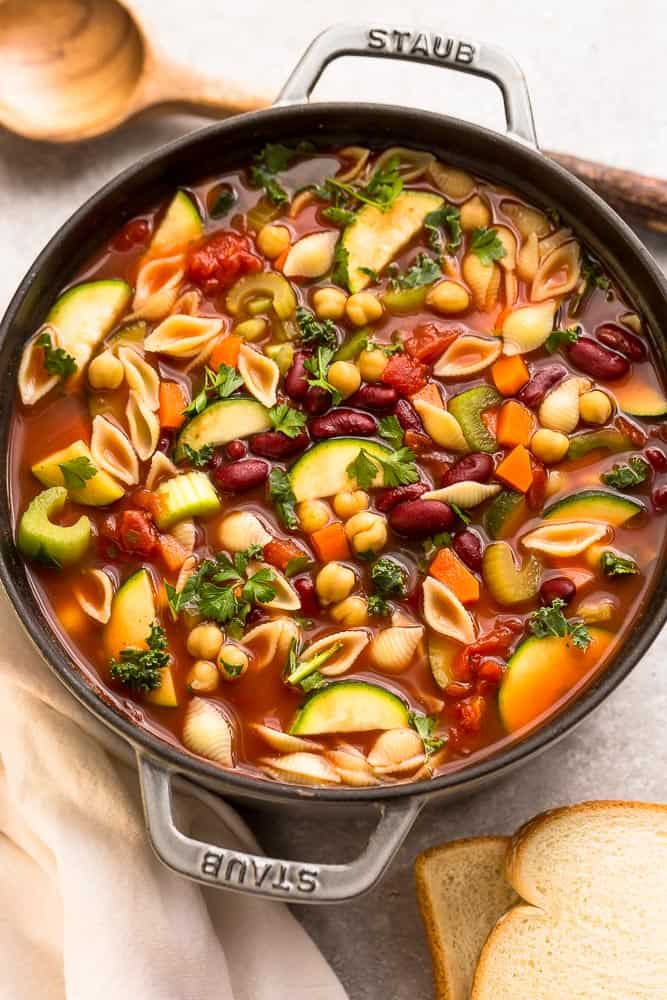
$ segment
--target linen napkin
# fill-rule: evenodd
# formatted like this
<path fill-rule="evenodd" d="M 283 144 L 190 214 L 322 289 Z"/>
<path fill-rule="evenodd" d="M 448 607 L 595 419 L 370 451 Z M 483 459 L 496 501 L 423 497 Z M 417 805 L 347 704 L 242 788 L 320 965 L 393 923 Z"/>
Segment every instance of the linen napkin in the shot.
<path fill-rule="evenodd" d="M 0 593 L 0 916 L 0 1000 L 246 1000 L 345 1000 L 346 994 L 330 967 L 285 905 L 199 886 L 170 872 L 155 857 L 147 841 L 136 772 L 103 746 L 112 736 L 83 709 L 50 672 L 22 629 L 4 594 Z M 257 851 L 257 843 L 233 809 L 209 793 L 195 789 L 190 794 L 177 793 L 177 809 L 183 830 L 228 846 Z"/>

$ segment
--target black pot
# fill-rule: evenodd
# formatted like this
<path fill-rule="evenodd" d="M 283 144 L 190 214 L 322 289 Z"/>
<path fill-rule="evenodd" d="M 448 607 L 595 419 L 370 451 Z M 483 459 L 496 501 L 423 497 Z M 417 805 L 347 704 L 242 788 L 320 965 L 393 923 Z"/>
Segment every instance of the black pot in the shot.
<path fill-rule="evenodd" d="M 497 50 L 434 32 L 347 27 L 330 29 L 316 39 L 293 74 L 275 108 L 230 119 L 175 142 L 140 161 L 102 189 L 71 217 L 32 265 L 14 297 L 0 326 L 0 368 L 5 374 L 0 392 L 0 437 L 6 454 L 22 345 L 43 320 L 63 284 L 72 278 L 83 261 L 125 221 L 171 193 L 176 187 L 245 162 L 264 142 L 293 142 L 308 136 L 341 144 L 406 145 L 430 150 L 452 163 L 518 191 L 532 203 L 554 206 L 619 280 L 645 317 L 663 376 L 667 371 L 667 344 L 657 331 L 667 311 L 667 286 L 653 259 L 624 223 L 596 194 L 538 152 L 525 80 L 512 60 Z M 140 771 L 149 835 L 160 858 L 175 871 L 205 883 L 295 902 L 331 902 L 350 898 L 370 888 L 380 878 L 426 801 L 468 792 L 526 760 L 561 738 L 603 701 L 636 664 L 667 619 L 663 552 L 654 589 L 624 644 L 607 667 L 576 700 L 526 738 L 430 781 L 363 789 L 303 788 L 228 772 L 189 755 L 140 728 L 103 699 L 64 650 L 33 595 L 23 562 L 14 547 L 8 490 L 0 498 L 1 549 L 0 576 L 24 626 L 53 671 L 88 710 L 135 750 Z M 348 865 L 311 865 L 223 850 L 185 836 L 175 827 L 171 806 L 171 781 L 178 774 L 232 799 L 257 803 L 350 810 L 361 804 L 380 806 L 381 819 L 363 855 Z M 329 60 L 347 54 L 386 56 L 430 63 L 491 78 L 503 91 L 509 131 L 506 136 L 449 117 L 397 107 L 346 103 L 307 104 L 309 93 Z"/>

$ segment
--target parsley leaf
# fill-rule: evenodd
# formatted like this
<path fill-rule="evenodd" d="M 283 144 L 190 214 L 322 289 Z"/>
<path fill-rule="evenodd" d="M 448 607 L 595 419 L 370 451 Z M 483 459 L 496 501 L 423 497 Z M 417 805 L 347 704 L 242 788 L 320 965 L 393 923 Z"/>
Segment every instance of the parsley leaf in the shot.
<path fill-rule="evenodd" d="M 336 328 L 332 320 L 328 319 L 320 322 L 311 311 L 303 307 L 299 307 L 296 312 L 296 319 L 302 343 L 316 345 L 320 344 L 333 350 L 338 347 L 338 338 Z"/>
<path fill-rule="evenodd" d="M 135 691 L 139 693 L 146 693 L 159 687 L 161 683 L 160 670 L 166 666 L 169 660 L 165 630 L 155 621 L 151 624 L 149 634 L 146 639 L 147 649 L 127 648 L 120 651 L 120 659 L 111 659 L 110 676 Z"/>
<path fill-rule="evenodd" d="M 289 559 L 284 570 L 284 574 L 288 579 L 308 569 L 312 564 L 312 562 L 308 555 L 304 553 L 303 555 L 293 557 Z"/>
<path fill-rule="evenodd" d="M 446 739 L 442 737 L 433 736 L 433 733 L 438 723 L 437 717 L 433 716 L 428 716 L 417 712 L 411 711 L 409 714 L 409 723 L 416 731 L 421 738 L 426 756 L 431 756 L 445 745 Z"/>
<path fill-rule="evenodd" d="M 275 595 L 275 590 L 271 584 L 274 577 L 273 572 L 266 566 L 244 580 L 244 576 L 251 560 L 261 554 L 261 546 L 253 545 L 240 553 L 236 553 L 232 559 L 224 553 L 220 553 L 213 559 L 205 560 L 198 569 L 186 582 L 182 590 L 178 593 L 171 584 L 165 583 L 165 590 L 170 609 L 174 618 L 184 609 L 196 612 L 207 618 L 227 625 L 227 631 L 237 639 L 242 633 L 253 601 L 269 602 Z"/>
<path fill-rule="evenodd" d="M 470 515 L 454 502 L 449 501 L 449 506 L 453 511 L 466 526 L 472 521 Z"/>
<path fill-rule="evenodd" d="M 207 365 L 205 372 L 205 378 L 204 385 L 201 390 L 192 400 L 183 412 L 186 416 L 191 417 L 200 414 L 211 401 L 227 398 L 243 385 L 243 379 L 235 369 L 225 364 L 221 364 L 216 375 Z"/>
<path fill-rule="evenodd" d="M 185 456 L 195 467 L 200 468 L 206 466 L 212 459 L 214 449 L 212 445 L 204 445 L 199 449 L 195 449 L 187 444 L 183 444 L 183 449 Z"/>
<path fill-rule="evenodd" d="M 403 180 L 399 171 L 400 160 L 398 156 L 393 156 L 383 166 L 375 170 L 365 187 L 360 187 L 340 181 L 333 176 L 326 179 L 324 188 L 316 188 L 316 193 L 321 197 L 332 197 L 325 192 L 334 190 L 365 204 L 370 205 L 384 211 L 390 207 L 403 190 Z"/>
<path fill-rule="evenodd" d="M 54 348 L 52 342 L 50 334 L 45 332 L 38 337 L 36 344 L 44 349 L 44 368 L 49 374 L 59 376 L 62 380 L 73 374 L 77 371 L 77 364 L 74 357 L 61 348 Z"/>
<path fill-rule="evenodd" d="M 98 470 L 90 461 L 87 456 L 80 456 L 59 464 L 58 468 L 62 471 L 65 487 L 68 489 L 81 489 L 85 487 L 85 483 L 96 475 Z"/>
<path fill-rule="evenodd" d="M 551 636 L 564 637 L 569 635 L 572 639 L 575 647 L 585 650 L 593 639 L 584 623 L 568 620 L 564 615 L 562 610 L 566 603 L 560 598 L 554 598 L 550 605 L 540 608 L 531 615 L 528 623 L 530 631 L 538 638 L 545 638 Z"/>
<path fill-rule="evenodd" d="M 379 433 L 381 437 L 389 441 L 392 447 L 399 448 L 403 445 L 404 437 L 404 432 L 402 427 L 396 416 L 391 415 L 380 419 L 379 424 Z"/>
<path fill-rule="evenodd" d="M 327 680 L 321 672 L 316 671 L 301 681 L 300 686 L 303 691 L 307 693 L 311 691 L 319 689 L 327 685 Z"/>
<path fill-rule="evenodd" d="M 312 151 L 312 143 L 300 143 L 297 147 L 293 148 L 280 143 L 268 143 L 255 157 L 250 172 L 251 181 L 255 186 L 263 188 L 270 201 L 277 206 L 289 202 L 289 196 L 283 187 L 276 179 L 275 175 L 284 171 L 288 168 L 295 157 L 306 152 Z"/>
<path fill-rule="evenodd" d="M 197 596 L 197 609 L 205 618 L 224 623 L 235 617 L 237 608 L 237 598 L 232 587 L 220 587 L 215 584 L 203 582 L 200 587 Z"/>
<path fill-rule="evenodd" d="M 228 677 L 233 679 L 239 676 L 243 669 L 243 663 L 231 663 L 223 659 L 220 663 Z"/>
<path fill-rule="evenodd" d="M 335 224 L 346 226 L 352 223 L 356 220 L 356 212 L 346 208 L 338 206 L 331 206 L 323 210 L 323 215 Z"/>
<path fill-rule="evenodd" d="M 404 275 L 393 273 L 389 280 L 393 289 L 411 289 L 431 284 L 439 278 L 442 274 L 440 266 L 436 260 L 421 252 L 417 257 L 415 262 Z"/>
<path fill-rule="evenodd" d="M 372 282 L 376 282 L 379 280 L 379 276 L 376 270 L 370 267 L 366 267 L 362 266 L 357 269 L 369 277 Z"/>
<path fill-rule="evenodd" d="M 216 196 L 209 210 L 209 216 L 214 219 L 220 218 L 226 215 L 235 203 L 237 199 L 235 191 L 231 188 L 227 187 L 223 187 Z"/>
<path fill-rule="evenodd" d="M 570 305 L 570 314 L 575 315 L 579 312 L 583 303 L 595 288 L 600 288 L 607 293 L 608 298 L 611 294 L 611 280 L 604 272 L 600 263 L 591 258 L 588 254 L 583 253 L 581 264 L 581 274 L 575 295 Z"/>
<path fill-rule="evenodd" d="M 430 562 L 440 549 L 450 547 L 452 543 L 452 537 L 450 533 L 446 532 L 442 532 L 423 540 L 422 544 L 426 559 Z"/>
<path fill-rule="evenodd" d="M 446 205 L 441 208 L 428 213 L 424 220 L 424 226 L 428 231 L 430 247 L 441 257 L 445 251 L 450 254 L 454 253 L 461 244 L 462 232 L 460 221 L 460 211 L 455 205 Z M 444 246 L 440 229 L 447 229 L 449 239 Z"/>
<path fill-rule="evenodd" d="M 622 463 L 614 465 L 612 470 L 602 474 L 600 478 L 607 485 L 620 489 L 626 489 L 643 483 L 650 474 L 650 465 L 639 454 L 630 458 L 627 464 Z"/>
<path fill-rule="evenodd" d="M 389 557 L 385 556 L 377 560 L 371 568 L 371 578 L 377 590 L 384 596 L 406 597 L 407 592 L 406 571 L 397 561 Z"/>
<path fill-rule="evenodd" d="M 553 353 L 561 347 L 569 343 L 576 343 L 581 333 L 581 328 L 578 326 L 573 326 L 565 329 L 556 329 L 550 334 L 545 342 L 545 348 L 549 353 Z"/>
<path fill-rule="evenodd" d="M 608 576 L 625 575 L 635 575 L 639 573 L 639 568 L 633 559 L 626 557 L 622 557 L 613 552 L 608 550 L 603 553 L 600 560 L 600 566 L 603 573 Z"/>
<path fill-rule="evenodd" d="M 334 257 L 334 268 L 332 277 L 335 282 L 343 287 L 347 288 L 349 283 L 349 273 L 348 269 L 349 261 L 349 252 L 340 239 L 335 248 Z"/>
<path fill-rule="evenodd" d="M 309 659 L 298 661 L 298 652 L 295 640 L 292 640 L 287 666 L 286 681 L 290 684 L 303 686 L 303 682 L 315 672 L 342 648 L 343 642 L 335 641 L 328 647 Z"/>
<path fill-rule="evenodd" d="M 272 407 L 268 413 L 269 418 L 275 430 L 280 432 L 290 438 L 295 438 L 300 434 L 306 422 L 306 418 L 305 414 L 286 403 L 281 403 Z"/>
<path fill-rule="evenodd" d="M 377 460 L 383 469 L 383 485 L 387 487 L 405 485 L 418 482 L 420 478 L 415 462 L 415 455 L 408 447 L 401 447 L 388 457 L 378 456 Z"/>
<path fill-rule="evenodd" d="M 378 473 L 378 469 L 375 460 L 362 448 L 354 460 L 347 466 L 346 471 L 349 477 L 355 479 L 359 487 L 364 490 L 368 490 L 372 485 L 374 480 Z"/>
<path fill-rule="evenodd" d="M 328 347 L 319 346 L 315 357 L 309 358 L 304 361 L 304 368 L 316 378 L 306 380 L 308 385 L 321 388 L 330 394 L 332 398 L 332 405 L 336 406 L 341 402 L 342 396 L 338 389 L 337 389 L 328 382 L 326 376 L 330 365 L 334 355 L 334 350 Z"/>
<path fill-rule="evenodd" d="M 471 252 L 476 254 L 484 265 L 491 266 L 493 262 L 506 256 L 506 251 L 501 241 L 498 236 L 496 228 L 483 228 L 474 228 L 472 235 L 469 248 Z"/>
<path fill-rule="evenodd" d="M 288 475 L 283 469 L 273 468 L 269 476 L 269 494 L 284 525 L 291 530 L 297 529 L 299 524 L 295 509 L 296 505 L 296 498 L 292 489 Z"/>
<path fill-rule="evenodd" d="M 369 595 L 367 603 L 367 609 L 370 616 L 386 616 L 390 614 L 392 609 L 391 606 L 381 594 L 377 593 Z"/>

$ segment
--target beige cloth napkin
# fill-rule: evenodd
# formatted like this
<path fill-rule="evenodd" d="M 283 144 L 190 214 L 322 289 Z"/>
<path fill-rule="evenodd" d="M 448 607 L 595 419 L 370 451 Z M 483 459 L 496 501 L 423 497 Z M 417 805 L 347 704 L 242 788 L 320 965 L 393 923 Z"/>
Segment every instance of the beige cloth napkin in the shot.
<path fill-rule="evenodd" d="M 147 842 L 136 773 L 100 745 L 101 728 L 52 675 L 23 632 L 4 594 L 0 598 L 0 1000 L 289 1000 L 346 1000 L 342 987 L 320 953 L 285 906 L 200 886 L 171 874 L 155 857 Z M 231 808 L 206 792 L 179 796 L 178 811 L 185 830 L 232 847 L 257 848 L 252 835 Z"/>

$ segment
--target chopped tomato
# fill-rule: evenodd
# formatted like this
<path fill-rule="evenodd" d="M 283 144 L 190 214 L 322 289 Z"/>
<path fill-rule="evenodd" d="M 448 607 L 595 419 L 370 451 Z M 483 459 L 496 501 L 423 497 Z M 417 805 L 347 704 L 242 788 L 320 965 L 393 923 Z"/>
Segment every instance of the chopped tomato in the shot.
<path fill-rule="evenodd" d="M 532 465 L 533 481 L 526 495 L 527 506 L 530 510 L 539 511 L 543 508 L 546 496 L 546 488 L 548 476 L 545 466 L 540 462 L 533 461 Z"/>
<path fill-rule="evenodd" d="M 223 231 L 215 233 L 190 251 L 188 256 L 187 271 L 188 277 L 208 295 L 213 296 L 230 287 L 236 280 L 244 275 L 259 272 L 262 268 L 262 263 L 259 257 L 252 253 L 249 240 L 246 236 L 230 231 Z"/>
<path fill-rule="evenodd" d="M 409 396 L 421 389 L 426 383 L 426 367 L 418 361 L 404 354 L 396 354 L 390 358 L 382 374 L 381 379 L 384 384 L 391 386 L 403 395 Z"/>
<path fill-rule="evenodd" d="M 426 450 L 432 449 L 433 445 L 433 441 L 429 436 L 418 431 L 408 430 L 404 436 L 405 445 L 418 454 Z"/>
<path fill-rule="evenodd" d="M 131 503 L 137 507 L 148 512 L 153 518 L 158 514 L 160 505 L 158 497 L 154 492 L 144 488 L 139 488 L 131 495 Z"/>
<path fill-rule="evenodd" d="M 300 547 L 294 543 L 288 540 L 273 539 L 264 545 L 263 550 L 263 557 L 266 562 L 280 570 L 284 571 L 291 560 L 307 556 L 307 553 Z"/>
<path fill-rule="evenodd" d="M 456 703 L 455 710 L 458 724 L 466 733 L 479 733 L 481 726 L 482 717 L 485 709 L 485 701 L 483 697 L 477 695 Z"/>
<path fill-rule="evenodd" d="M 126 552 L 144 556 L 150 556 L 159 545 L 158 533 L 152 520 L 147 513 L 140 510 L 126 510 L 121 513 L 118 520 L 117 531 L 118 543 Z"/>
<path fill-rule="evenodd" d="M 449 330 L 440 328 L 433 323 L 419 324 L 413 331 L 411 337 L 405 341 L 405 350 L 413 358 L 426 365 L 432 364 L 445 350 L 458 334 L 457 330 Z"/>

